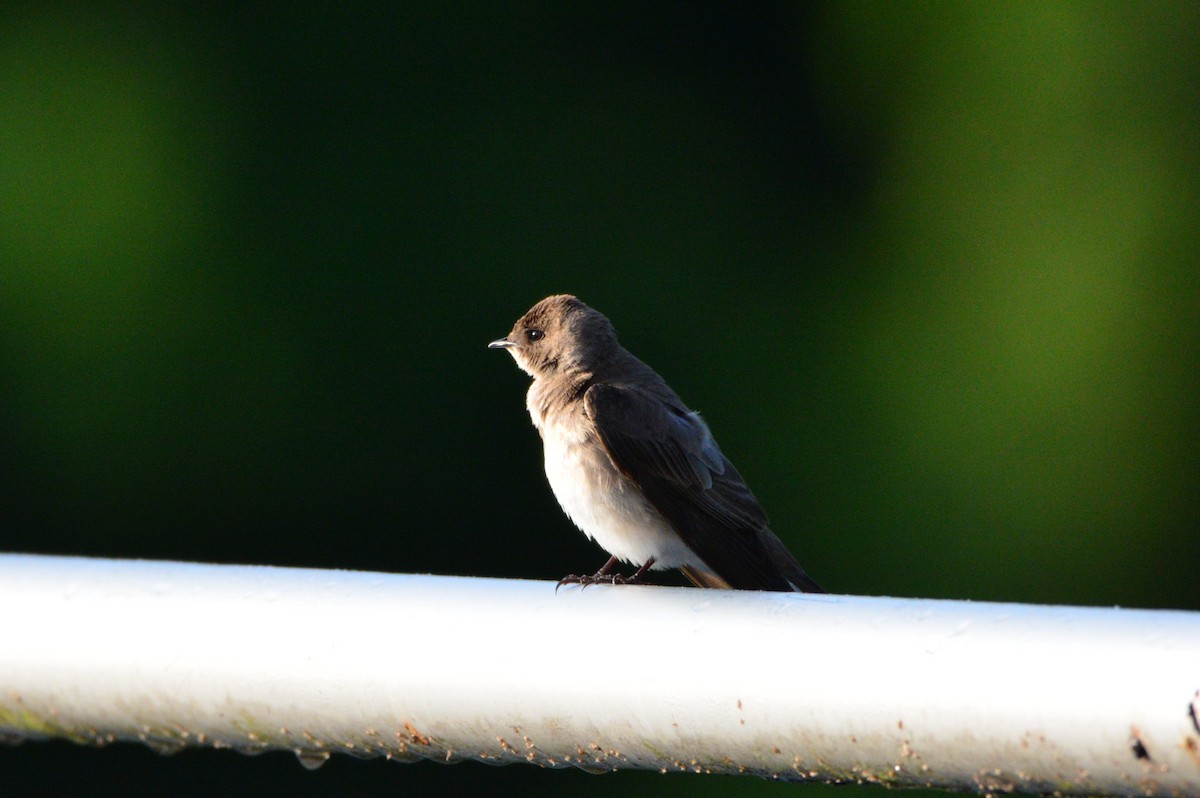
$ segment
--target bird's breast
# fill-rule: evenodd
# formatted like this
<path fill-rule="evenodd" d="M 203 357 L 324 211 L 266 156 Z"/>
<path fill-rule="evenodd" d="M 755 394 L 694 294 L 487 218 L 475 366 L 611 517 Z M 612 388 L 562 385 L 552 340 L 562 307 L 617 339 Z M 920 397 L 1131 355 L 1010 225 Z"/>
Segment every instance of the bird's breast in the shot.
<path fill-rule="evenodd" d="M 611 554 L 638 566 L 655 557 L 657 568 L 668 568 L 700 562 L 664 518 L 648 502 L 637 485 L 614 466 L 589 419 L 577 412 L 568 418 L 543 418 L 539 428 L 543 437 L 546 475 L 553 491 L 564 511 L 581 530 Z"/>

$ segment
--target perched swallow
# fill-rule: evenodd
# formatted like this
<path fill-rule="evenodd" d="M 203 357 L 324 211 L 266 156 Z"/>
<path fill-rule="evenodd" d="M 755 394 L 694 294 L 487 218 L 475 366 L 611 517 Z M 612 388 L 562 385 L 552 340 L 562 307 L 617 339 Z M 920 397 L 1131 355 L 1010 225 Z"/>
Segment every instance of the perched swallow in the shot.
<path fill-rule="evenodd" d="M 636 582 L 650 569 L 678 568 L 699 587 L 824 593 L 769 527 L 766 514 L 733 464 L 724 456 L 700 415 L 689 408 L 655 371 L 621 346 L 609 319 L 572 296 L 559 294 L 542 300 L 517 321 L 507 337 L 491 342 L 488 347 L 506 349 L 533 379 L 527 395 L 527 408 L 544 444 L 545 471 L 554 494 L 571 521 L 613 556 L 595 575 L 566 577 L 559 583 Z M 630 578 L 611 572 L 620 560 L 638 567 Z"/>

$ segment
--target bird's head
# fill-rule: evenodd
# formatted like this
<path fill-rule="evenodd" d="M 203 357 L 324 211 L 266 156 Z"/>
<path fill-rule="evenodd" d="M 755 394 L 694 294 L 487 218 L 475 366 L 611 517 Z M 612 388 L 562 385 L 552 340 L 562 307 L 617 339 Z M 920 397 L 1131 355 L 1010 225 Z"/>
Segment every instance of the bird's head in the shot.
<path fill-rule="evenodd" d="M 561 373 L 593 371 L 618 349 L 616 335 L 608 319 L 573 296 L 563 294 L 548 297 L 537 303 L 516 322 L 508 335 L 489 344 L 489 348 L 505 348 L 513 357 L 520 368 L 535 378 L 546 377 Z"/>

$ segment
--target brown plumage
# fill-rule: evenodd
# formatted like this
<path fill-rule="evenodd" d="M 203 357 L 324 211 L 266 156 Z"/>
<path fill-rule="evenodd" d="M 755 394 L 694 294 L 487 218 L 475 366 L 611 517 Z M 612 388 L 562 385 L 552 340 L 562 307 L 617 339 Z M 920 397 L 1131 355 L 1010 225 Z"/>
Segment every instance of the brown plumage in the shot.
<path fill-rule="evenodd" d="M 582 530 L 617 558 L 644 569 L 678 568 L 698 586 L 781 591 L 824 592 L 806 573 L 768 526 L 766 515 L 735 466 L 721 452 L 704 421 L 686 405 L 655 371 L 621 347 L 609 320 L 571 295 L 555 295 L 542 300 L 517 321 L 509 335 L 489 345 L 508 350 L 521 368 L 534 377 L 527 396 L 527 408 L 544 441 L 547 477 L 563 509 Z M 630 581 L 610 574 L 612 560 L 594 576 L 566 578 L 570 582 Z"/>

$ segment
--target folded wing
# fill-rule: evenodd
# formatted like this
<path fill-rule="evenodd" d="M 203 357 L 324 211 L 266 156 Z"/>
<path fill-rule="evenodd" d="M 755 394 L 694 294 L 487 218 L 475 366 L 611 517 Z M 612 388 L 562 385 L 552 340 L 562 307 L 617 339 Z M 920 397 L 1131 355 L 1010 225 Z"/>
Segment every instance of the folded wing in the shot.
<path fill-rule="evenodd" d="M 640 486 L 643 493 L 705 564 L 732 587 L 746 589 L 820 592 L 819 588 L 804 572 L 767 525 L 767 516 L 739 473 L 719 449 L 703 420 L 695 413 L 634 386 L 595 383 L 584 395 L 585 410 L 593 420 L 614 466 Z"/>

